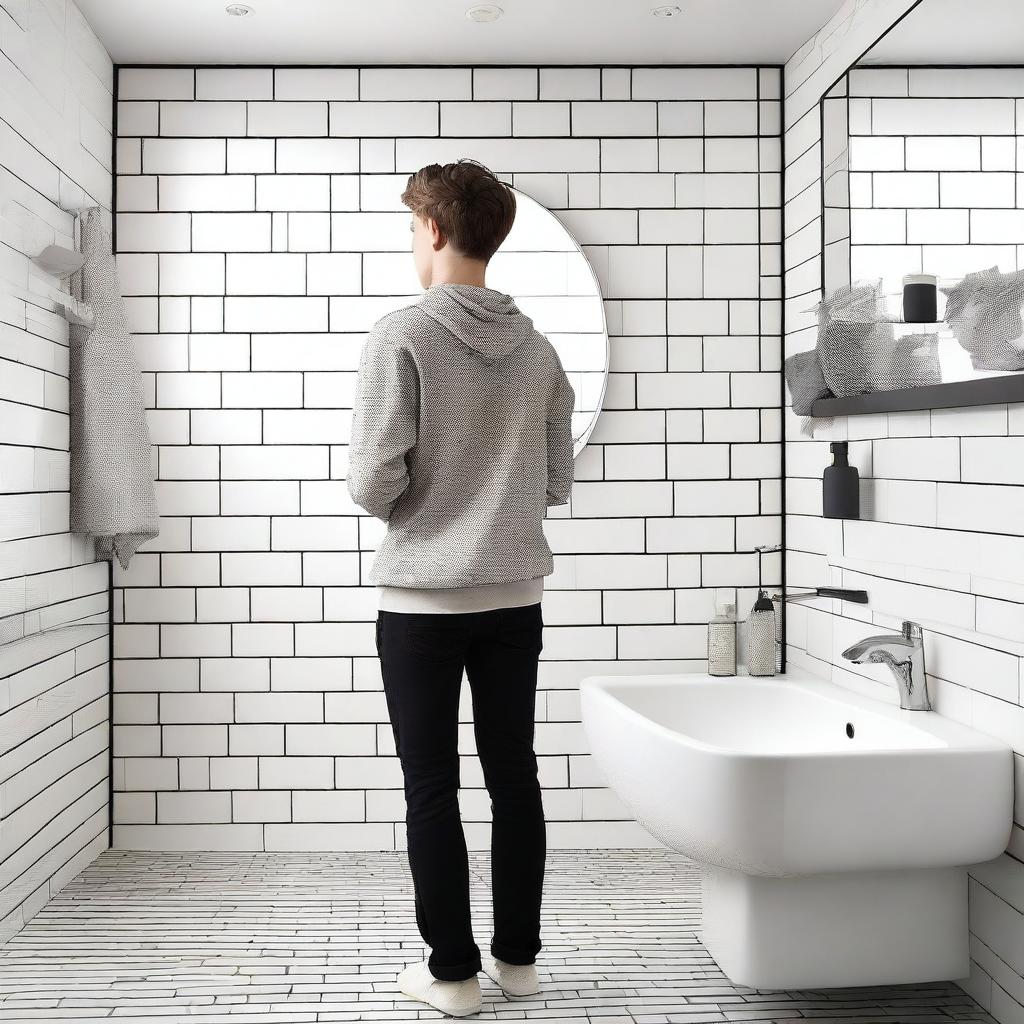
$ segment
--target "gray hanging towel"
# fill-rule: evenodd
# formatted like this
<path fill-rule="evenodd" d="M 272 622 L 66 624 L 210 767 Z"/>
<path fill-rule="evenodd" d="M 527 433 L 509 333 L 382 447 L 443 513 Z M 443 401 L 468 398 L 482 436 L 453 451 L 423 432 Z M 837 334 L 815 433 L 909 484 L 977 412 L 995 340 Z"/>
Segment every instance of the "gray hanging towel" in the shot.
<path fill-rule="evenodd" d="M 80 215 L 81 252 L 85 257 L 84 267 L 71 276 L 71 294 L 93 307 L 93 325 L 70 323 L 70 531 L 96 536 L 96 557 L 110 560 L 115 552 L 124 570 L 140 544 L 159 535 L 159 520 L 151 462 L 150 440 L 145 411 L 141 374 L 130 334 L 108 230 L 103 224 L 99 207 L 83 210 Z"/>

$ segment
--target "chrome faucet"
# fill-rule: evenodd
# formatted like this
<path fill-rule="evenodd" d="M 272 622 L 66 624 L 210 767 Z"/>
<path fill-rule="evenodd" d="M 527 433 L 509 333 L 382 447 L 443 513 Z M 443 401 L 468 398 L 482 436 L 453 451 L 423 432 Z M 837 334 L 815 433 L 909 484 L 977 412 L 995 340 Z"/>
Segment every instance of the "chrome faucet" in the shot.
<path fill-rule="evenodd" d="M 866 662 L 886 664 L 895 678 L 900 698 L 900 708 L 908 710 L 932 710 L 926 679 L 922 628 L 919 624 L 909 621 L 903 621 L 901 634 L 886 634 L 866 638 L 845 650 L 841 656 L 857 665 Z"/>

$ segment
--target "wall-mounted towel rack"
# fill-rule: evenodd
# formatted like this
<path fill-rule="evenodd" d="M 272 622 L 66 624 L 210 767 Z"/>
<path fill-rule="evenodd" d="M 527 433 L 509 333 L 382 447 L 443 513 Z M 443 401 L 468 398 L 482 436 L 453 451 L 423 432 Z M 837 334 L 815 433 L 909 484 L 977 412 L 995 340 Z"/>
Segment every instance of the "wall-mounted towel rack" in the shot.
<path fill-rule="evenodd" d="M 46 273 L 59 277 L 65 277 L 77 271 L 84 265 L 85 259 L 81 252 L 58 245 L 48 245 L 40 254 L 32 258 L 32 262 Z"/>
<path fill-rule="evenodd" d="M 33 264 L 50 277 L 64 277 L 81 268 L 85 259 L 78 250 L 55 244 L 54 229 L 48 226 L 44 226 L 34 214 L 16 203 L 7 203 L 0 212 L 0 241 L 28 255 Z M 70 322 L 91 327 L 93 321 L 93 311 L 89 305 L 78 300 L 67 291 L 42 281 L 36 281 L 29 288 L 6 277 L 0 280 L 14 297 L 37 304 L 42 300 L 49 300 L 58 307 L 58 312 Z M 64 210 L 74 216 L 74 242 L 78 245 L 78 215 L 85 207 Z"/>

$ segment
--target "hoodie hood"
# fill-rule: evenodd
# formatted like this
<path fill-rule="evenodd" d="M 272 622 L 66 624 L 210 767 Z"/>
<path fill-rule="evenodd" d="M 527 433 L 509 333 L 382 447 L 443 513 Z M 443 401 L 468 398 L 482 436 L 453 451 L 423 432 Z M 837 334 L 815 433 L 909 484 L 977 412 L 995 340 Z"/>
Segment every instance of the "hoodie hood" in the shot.
<path fill-rule="evenodd" d="M 520 311 L 511 296 L 493 289 L 464 284 L 445 283 L 429 287 L 419 301 L 420 308 L 452 333 L 462 342 L 489 362 L 503 358 L 515 350 L 534 335 L 535 329 L 531 319 Z"/>

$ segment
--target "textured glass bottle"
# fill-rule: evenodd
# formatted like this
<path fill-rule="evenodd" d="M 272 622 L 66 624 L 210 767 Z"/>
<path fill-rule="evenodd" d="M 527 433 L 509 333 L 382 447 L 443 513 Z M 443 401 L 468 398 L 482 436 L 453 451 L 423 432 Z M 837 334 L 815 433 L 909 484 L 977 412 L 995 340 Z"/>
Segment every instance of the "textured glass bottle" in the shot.
<path fill-rule="evenodd" d="M 718 607 L 717 613 L 708 624 L 708 674 L 714 676 L 732 676 L 736 674 L 736 637 L 735 604 L 727 603 Z"/>

